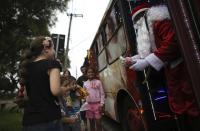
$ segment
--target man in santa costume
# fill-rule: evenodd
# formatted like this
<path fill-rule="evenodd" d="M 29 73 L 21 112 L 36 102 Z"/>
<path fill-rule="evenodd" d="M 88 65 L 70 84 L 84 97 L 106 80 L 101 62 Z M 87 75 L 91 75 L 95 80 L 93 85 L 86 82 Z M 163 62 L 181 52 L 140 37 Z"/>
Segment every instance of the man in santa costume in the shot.
<path fill-rule="evenodd" d="M 155 70 L 159 71 L 163 67 L 165 68 L 166 78 L 167 78 L 169 103 L 171 110 L 179 116 L 186 116 L 188 121 L 185 123 L 191 123 L 195 130 L 200 131 L 200 127 L 194 127 L 200 125 L 199 115 L 200 115 L 195 98 L 190 80 L 183 57 L 182 57 L 180 48 L 175 35 L 175 30 L 170 19 L 170 14 L 169 16 L 168 8 L 164 5 L 159 5 L 150 7 L 148 3 L 142 3 L 134 8 L 132 11 L 132 18 L 134 26 L 136 36 L 137 44 L 137 50 L 138 54 L 132 57 L 126 57 L 124 60 L 125 64 L 129 66 L 129 68 L 138 71 L 143 71 L 146 67 L 150 66 L 154 68 Z"/>

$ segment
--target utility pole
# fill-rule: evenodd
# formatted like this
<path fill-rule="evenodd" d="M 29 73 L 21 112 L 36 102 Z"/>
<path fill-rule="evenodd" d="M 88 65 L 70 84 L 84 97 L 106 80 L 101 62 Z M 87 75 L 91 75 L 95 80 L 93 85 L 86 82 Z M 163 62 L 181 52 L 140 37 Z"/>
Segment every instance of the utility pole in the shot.
<path fill-rule="evenodd" d="M 57 58 L 58 52 L 59 43 L 59 39 L 60 35 L 58 34 L 56 42 L 56 51 L 55 58 Z"/>
<path fill-rule="evenodd" d="M 65 58 L 64 69 L 67 69 L 68 68 L 70 64 L 69 63 L 69 58 L 68 54 L 69 50 L 69 42 L 70 38 L 71 28 L 72 18 L 75 17 L 83 17 L 83 15 L 81 14 L 79 14 L 67 13 L 67 16 L 71 17 L 70 18 L 68 32 L 67 43 L 65 53 Z"/>

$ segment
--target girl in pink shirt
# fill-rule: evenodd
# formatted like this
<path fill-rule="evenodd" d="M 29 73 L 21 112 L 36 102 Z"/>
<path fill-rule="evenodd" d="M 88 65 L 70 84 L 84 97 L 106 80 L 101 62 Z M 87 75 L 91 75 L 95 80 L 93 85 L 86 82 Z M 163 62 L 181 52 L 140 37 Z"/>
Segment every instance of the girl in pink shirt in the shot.
<path fill-rule="evenodd" d="M 86 112 L 86 118 L 88 118 L 90 123 L 90 130 L 93 131 L 100 131 L 102 130 L 101 123 L 101 116 L 102 108 L 104 104 L 105 96 L 101 81 L 97 79 L 96 80 L 96 76 L 95 69 L 91 67 L 89 67 L 87 71 L 88 80 L 85 82 L 84 83 L 83 87 L 86 89 L 89 94 L 86 98 L 87 106 L 88 106 L 88 110 Z M 96 128 L 95 130 L 95 126 L 96 124 Z"/>

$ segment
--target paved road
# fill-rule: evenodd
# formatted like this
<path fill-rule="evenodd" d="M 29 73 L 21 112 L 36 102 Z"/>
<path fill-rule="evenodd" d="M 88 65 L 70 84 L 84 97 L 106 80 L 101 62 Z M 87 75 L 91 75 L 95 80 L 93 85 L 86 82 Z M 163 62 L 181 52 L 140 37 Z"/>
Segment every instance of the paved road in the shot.
<path fill-rule="evenodd" d="M 103 117 L 102 120 L 102 125 L 103 131 L 122 131 L 122 129 L 119 123 L 118 123 L 113 120 L 106 117 Z M 88 123 L 88 131 L 90 131 L 89 126 L 89 120 Z M 82 122 L 82 131 L 83 131 L 84 127 Z"/>
<path fill-rule="evenodd" d="M 102 120 L 103 131 L 122 131 L 122 129 L 119 123 L 117 123 L 114 121 L 106 117 L 103 117 Z"/>

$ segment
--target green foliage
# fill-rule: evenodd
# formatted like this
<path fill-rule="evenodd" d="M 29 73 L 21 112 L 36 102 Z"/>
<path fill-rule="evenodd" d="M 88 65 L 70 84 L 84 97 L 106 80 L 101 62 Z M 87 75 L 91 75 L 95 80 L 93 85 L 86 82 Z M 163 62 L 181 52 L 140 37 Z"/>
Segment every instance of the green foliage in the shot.
<path fill-rule="evenodd" d="M 1 91 L 0 96 L 9 95 L 7 94 L 8 92 L 9 91 L 13 92 L 14 87 L 13 89 L 12 86 L 12 85 L 9 79 L 4 77 L 3 77 L 1 78 L 0 79 L 0 83 Z"/>
<path fill-rule="evenodd" d="M 67 4 L 68 0 L 5 0 L 0 2 L 0 78 L 0 83 L 4 81 L 6 75 L 9 80 L 10 84 L 6 86 L 13 86 L 10 88 L 16 88 L 17 79 L 17 75 L 16 75 L 18 63 L 20 59 L 20 53 L 22 49 L 26 48 L 29 44 L 31 39 L 36 36 L 41 35 L 50 35 L 49 28 L 50 27 L 55 24 L 56 18 L 56 11 L 58 10 L 62 12 L 67 9 Z M 1 87 L 0 90 L 1 92 Z"/>
<path fill-rule="evenodd" d="M 22 119 L 22 113 L 18 112 L 2 111 L 0 111 L 0 117 L 1 115 L 0 120 L 0 131 L 21 131 L 22 129 L 22 121 L 21 123 Z"/>

